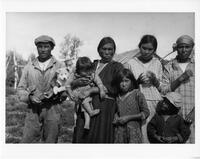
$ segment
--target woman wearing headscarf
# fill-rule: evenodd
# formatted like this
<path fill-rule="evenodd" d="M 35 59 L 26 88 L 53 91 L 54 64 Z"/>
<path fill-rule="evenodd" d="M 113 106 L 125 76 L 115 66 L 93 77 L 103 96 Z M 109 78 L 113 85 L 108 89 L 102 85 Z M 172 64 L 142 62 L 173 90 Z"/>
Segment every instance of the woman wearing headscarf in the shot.
<path fill-rule="evenodd" d="M 195 139 L 194 130 L 195 129 L 194 116 L 195 100 L 194 102 L 195 94 L 195 74 L 194 76 L 195 71 L 194 52 L 193 48 L 194 46 L 194 42 L 193 38 L 187 35 L 183 35 L 178 38 L 176 42 L 173 46 L 175 48 L 173 49 L 177 51 L 177 56 L 168 63 L 164 68 L 163 72 L 164 72 L 162 84 L 160 85 L 160 89 L 163 94 L 173 91 L 181 94 L 183 98 L 182 97 L 183 102 L 183 106 L 181 110 L 181 113 L 187 122 L 190 124 L 191 134 L 187 142 L 188 143 L 194 143 Z"/>
<path fill-rule="evenodd" d="M 96 73 L 98 74 L 101 79 L 103 84 L 106 88 L 108 92 L 107 97 L 103 100 L 102 101 L 99 95 L 100 94 L 94 94 L 92 97 L 92 104 L 95 110 L 96 109 L 100 109 L 100 113 L 97 115 L 91 118 L 90 126 L 89 130 L 84 129 L 84 116 L 80 110 L 78 113 L 78 115 L 75 128 L 74 131 L 73 139 L 73 143 L 113 143 L 114 141 L 114 131 L 112 121 L 113 123 L 114 116 L 117 110 L 116 100 L 115 99 L 118 93 L 117 90 L 116 85 L 112 84 L 114 83 L 114 79 L 118 72 L 119 71 L 123 68 L 123 66 L 120 62 L 113 61 L 113 57 L 115 53 L 116 49 L 116 45 L 114 41 L 111 37 L 104 37 L 100 42 L 98 46 L 97 50 L 101 58 L 100 60 L 96 60 L 94 61 L 94 65 L 96 69 Z"/>
<path fill-rule="evenodd" d="M 138 44 L 140 56 L 136 56 L 131 59 L 126 63 L 125 62 L 125 67 L 131 70 L 133 73 L 139 84 L 140 91 L 144 94 L 145 97 L 147 102 L 148 108 L 150 110 L 150 114 L 148 118 L 146 119 L 146 123 L 143 123 L 142 128 L 143 139 L 143 143 L 149 143 L 149 141 L 147 135 L 147 129 L 146 131 L 147 124 L 155 114 L 156 108 L 157 103 L 162 99 L 160 94 L 157 88 L 158 88 L 160 83 L 159 82 L 162 78 L 162 66 L 158 58 L 154 57 L 157 49 L 157 39 L 152 35 L 144 35 L 141 39 L 139 45 Z"/>

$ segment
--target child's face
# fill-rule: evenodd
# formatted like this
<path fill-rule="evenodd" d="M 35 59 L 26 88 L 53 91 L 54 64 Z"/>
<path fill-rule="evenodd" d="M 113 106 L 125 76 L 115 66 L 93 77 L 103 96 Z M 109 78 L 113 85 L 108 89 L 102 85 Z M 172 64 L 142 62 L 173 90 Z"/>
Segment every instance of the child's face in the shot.
<path fill-rule="evenodd" d="M 163 101 L 162 110 L 167 111 L 169 109 L 169 105 L 168 104 L 165 100 Z"/>
<path fill-rule="evenodd" d="M 131 80 L 129 78 L 125 77 L 124 77 L 120 83 L 120 88 L 121 92 L 125 93 L 128 92 L 131 86 Z"/>
<path fill-rule="evenodd" d="M 175 113 L 176 115 L 175 111 L 177 111 L 176 107 L 175 107 L 170 103 L 171 102 L 167 100 L 169 99 L 164 99 L 163 102 L 161 109 L 163 115 L 170 115 Z"/>
<path fill-rule="evenodd" d="M 83 77 L 87 77 L 92 75 L 92 71 L 88 70 L 89 71 L 79 71 L 79 75 Z"/>

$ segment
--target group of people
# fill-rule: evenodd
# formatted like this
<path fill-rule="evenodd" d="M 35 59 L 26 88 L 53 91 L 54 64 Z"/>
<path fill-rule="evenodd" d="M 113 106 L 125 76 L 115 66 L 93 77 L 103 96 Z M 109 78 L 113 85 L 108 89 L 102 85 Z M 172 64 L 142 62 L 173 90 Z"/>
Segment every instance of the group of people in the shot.
<path fill-rule="evenodd" d="M 144 35 L 141 39 L 138 46 L 139 50 L 139 55 L 127 60 L 124 64 L 113 60 L 116 49 L 115 41 L 110 37 L 105 37 L 101 39 L 97 48 L 100 59 L 93 62 L 87 57 L 83 56 L 78 58 L 75 68 L 69 70 L 65 65 L 54 58 L 51 53 L 55 45 L 55 41 L 49 36 L 43 35 L 35 39 L 35 44 L 38 51 L 38 57 L 25 66 L 18 87 L 18 93 L 20 100 L 28 103 L 29 111 L 26 116 L 23 134 L 22 143 L 44 142 L 47 143 L 57 143 L 58 139 L 60 122 L 60 103 L 66 100 L 72 101 L 74 108 L 75 123 L 72 142 L 75 143 L 195 143 L 194 133 L 195 127 L 194 115 L 195 110 L 194 95 L 195 80 L 194 73 L 194 41 L 190 36 L 184 35 L 178 38 L 173 48 L 177 52 L 177 56 L 164 65 L 160 61 L 155 55 L 157 48 L 157 39 L 152 35 Z M 68 74 L 59 85 L 55 85 L 58 75 L 58 69 L 63 68 L 68 70 Z M 56 88 L 62 87 L 59 92 Z"/>

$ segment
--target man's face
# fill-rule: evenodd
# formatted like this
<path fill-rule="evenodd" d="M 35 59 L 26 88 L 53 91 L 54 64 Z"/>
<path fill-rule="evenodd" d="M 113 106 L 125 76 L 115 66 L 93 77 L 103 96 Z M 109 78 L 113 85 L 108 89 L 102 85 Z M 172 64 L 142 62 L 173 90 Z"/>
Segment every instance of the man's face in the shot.
<path fill-rule="evenodd" d="M 184 44 L 179 44 L 177 47 L 177 51 L 179 59 L 183 60 L 183 61 L 188 59 L 189 58 L 191 54 L 193 49 L 193 45 L 189 44 L 186 44 L 182 43 Z"/>
<path fill-rule="evenodd" d="M 44 61 L 48 59 L 49 59 L 50 55 L 51 57 L 51 52 L 53 48 L 52 47 L 50 44 L 51 43 L 39 43 L 37 46 L 38 54 L 40 59 Z"/>

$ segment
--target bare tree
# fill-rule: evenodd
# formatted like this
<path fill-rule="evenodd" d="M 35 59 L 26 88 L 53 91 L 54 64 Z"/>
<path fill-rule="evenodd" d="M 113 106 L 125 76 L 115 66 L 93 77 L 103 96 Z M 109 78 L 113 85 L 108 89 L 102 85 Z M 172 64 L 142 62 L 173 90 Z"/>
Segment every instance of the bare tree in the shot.
<path fill-rule="evenodd" d="M 6 85 L 12 87 L 16 88 L 17 84 L 18 81 L 21 75 L 21 73 L 23 66 L 28 62 L 24 60 L 21 55 L 19 55 L 16 51 L 10 50 L 6 52 Z"/>
<path fill-rule="evenodd" d="M 64 40 L 61 44 L 60 47 L 61 45 L 60 54 L 61 54 L 60 57 L 62 58 L 66 58 L 64 57 L 68 56 L 72 59 L 77 59 L 79 50 L 79 47 L 83 45 L 83 43 L 79 38 L 75 36 L 71 36 L 71 34 L 67 34 L 64 38 Z"/>

